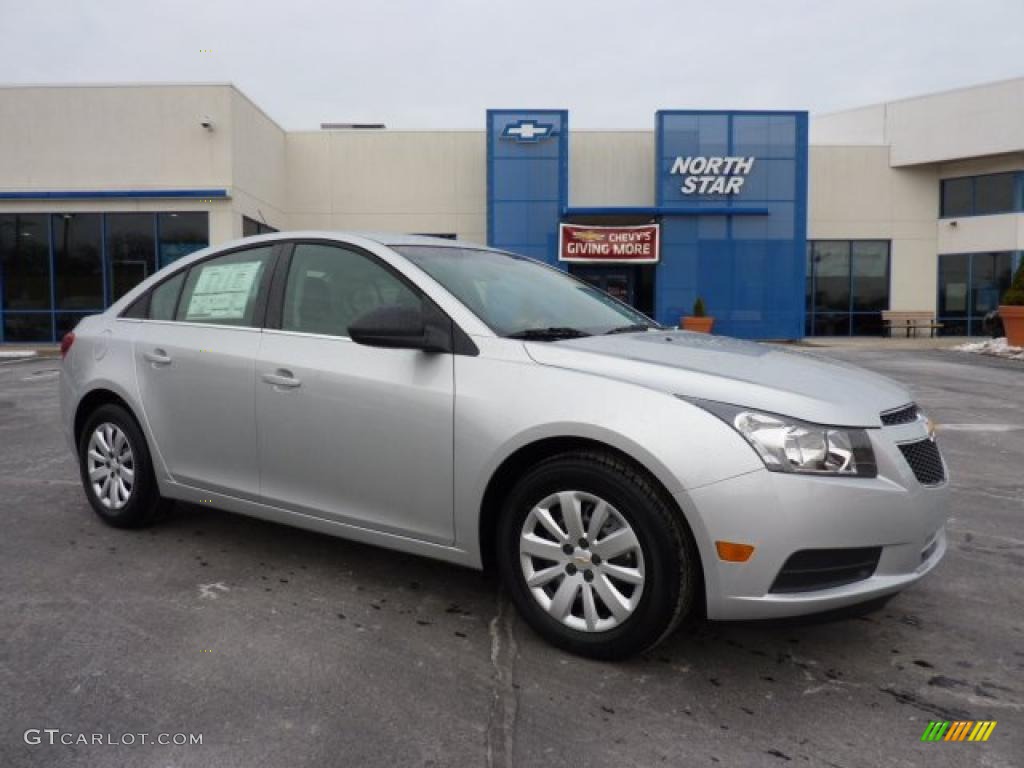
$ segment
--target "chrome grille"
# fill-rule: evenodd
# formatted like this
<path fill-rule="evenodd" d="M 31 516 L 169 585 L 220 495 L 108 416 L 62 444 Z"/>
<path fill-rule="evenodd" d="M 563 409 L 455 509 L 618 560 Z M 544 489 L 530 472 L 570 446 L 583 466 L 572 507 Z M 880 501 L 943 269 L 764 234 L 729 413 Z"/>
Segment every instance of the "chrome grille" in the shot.
<path fill-rule="evenodd" d="M 880 415 L 881 421 L 884 426 L 891 426 L 904 424 L 914 422 L 918 417 L 918 408 L 916 404 L 912 403 L 908 405 L 897 409 L 885 412 Z"/>
<path fill-rule="evenodd" d="M 945 479 L 944 468 L 939 450 L 935 442 L 929 438 L 916 442 L 899 444 L 899 448 L 918 481 L 923 485 L 936 485 L 942 483 Z"/>

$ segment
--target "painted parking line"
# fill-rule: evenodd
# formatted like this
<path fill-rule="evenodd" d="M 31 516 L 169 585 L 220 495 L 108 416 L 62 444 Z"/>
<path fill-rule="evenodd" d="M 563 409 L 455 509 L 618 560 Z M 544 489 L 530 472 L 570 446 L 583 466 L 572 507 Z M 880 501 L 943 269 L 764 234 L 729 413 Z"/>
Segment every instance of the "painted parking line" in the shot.
<path fill-rule="evenodd" d="M 941 423 L 936 425 L 937 431 L 970 432 L 1009 432 L 1013 431 L 1024 430 L 1024 425 L 1006 424 L 964 423 L 959 423 L 947 424 Z"/>

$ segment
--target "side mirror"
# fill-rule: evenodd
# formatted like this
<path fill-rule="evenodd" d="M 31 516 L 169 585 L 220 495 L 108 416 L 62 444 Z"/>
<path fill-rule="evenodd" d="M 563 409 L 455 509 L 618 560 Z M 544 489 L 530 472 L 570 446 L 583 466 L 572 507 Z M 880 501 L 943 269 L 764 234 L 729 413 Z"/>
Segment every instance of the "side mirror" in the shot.
<path fill-rule="evenodd" d="M 356 319 L 348 328 L 349 337 L 356 343 L 369 346 L 392 348 L 416 349 L 428 352 L 451 352 L 450 320 L 447 332 L 436 323 L 427 318 L 423 309 L 397 305 L 378 307 Z"/>

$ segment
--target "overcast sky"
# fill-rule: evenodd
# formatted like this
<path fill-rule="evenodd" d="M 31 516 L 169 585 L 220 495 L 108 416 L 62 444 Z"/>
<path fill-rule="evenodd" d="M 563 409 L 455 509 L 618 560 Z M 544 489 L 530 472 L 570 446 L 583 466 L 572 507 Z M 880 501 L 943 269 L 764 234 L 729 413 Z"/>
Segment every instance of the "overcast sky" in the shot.
<path fill-rule="evenodd" d="M 483 129 L 486 107 L 569 108 L 574 129 L 651 129 L 657 108 L 804 108 L 814 113 L 1022 75 L 1024 71 L 1024 0 L 587 0 L 379 0 L 315 2 L 304 0 L 161 0 L 0 0 L 0 82 L 17 83 L 180 81 L 232 81 L 287 129 L 310 129 L 325 121 L 371 121 L 402 129 Z"/>

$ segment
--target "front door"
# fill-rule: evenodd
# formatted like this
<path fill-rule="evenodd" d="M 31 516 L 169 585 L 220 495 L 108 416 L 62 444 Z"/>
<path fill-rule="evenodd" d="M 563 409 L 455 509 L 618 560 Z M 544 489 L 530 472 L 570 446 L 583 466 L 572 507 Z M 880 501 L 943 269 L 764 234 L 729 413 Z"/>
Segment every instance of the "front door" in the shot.
<path fill-rule="evenodd" d="M 453 467 L 454 363 L 453 355 L 361 346 L 348 339 L 348 325 L 365 313 L 386 305 L 421 306 L 422 298 L 392 271 L 370 256 L 334 244 L 296 243 L 287 267 L 279 320 L 265 330 L 257 368 L 256 404 L 262 497 L 268 504 L 340 522 L 438 542 L 453 540 Z"/>
<path fill-rule="evenodd" d="M 571 270 L 573 274 L 624 303 L 635 306 L 635 266 L 582 266 L 574 265 Z"/>

